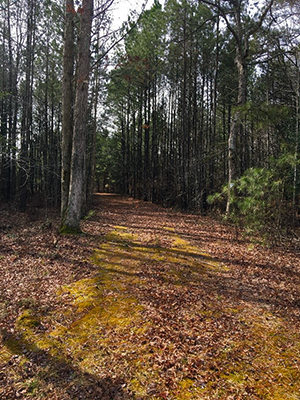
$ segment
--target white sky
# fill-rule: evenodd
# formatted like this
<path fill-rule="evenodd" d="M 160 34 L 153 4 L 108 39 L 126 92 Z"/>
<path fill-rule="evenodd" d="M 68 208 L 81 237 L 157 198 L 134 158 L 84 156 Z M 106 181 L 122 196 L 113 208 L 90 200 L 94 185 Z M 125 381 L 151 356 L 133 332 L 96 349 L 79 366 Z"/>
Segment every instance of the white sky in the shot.
<path fill-rule="evenodd" d="M 123 22 L 127 21 L 128 16 L 131 10 L 132 11 L 136 11 L 139 15 L 141 11 L 146 0 L 141 1 L 139 0 L 115 0 L 112 6 L 113 16 L 113 26 L 112 24 L 113 29 L 117 29 L 121 26 Z M 155 0 L 148 0 L 147 3 L 146 9 L 150 9 L 153 4 Z"/>
<path fill-rule="evenodd" d="M 112 10 L 113 19 L 113 23 L 112 25 L 113 29 L 117 29 L 121 26 L 123 22 L 127 21 L 127 18 L 131 10 L 132 11 L 136 11 L 139 15 L 143 7 L 143 4 L 147 2 L 146 9 L 150 9 L 154 2 L 154 0 L 114 0 L 111 10 Z M 257 6 L 263 8 L 267 0 L 250 0 L 250 6 L 254 5 L 252 12 L 253 14 L 257 10 Z M 161 0 L 160 3 L 163 4 L 163 0 Z"/>

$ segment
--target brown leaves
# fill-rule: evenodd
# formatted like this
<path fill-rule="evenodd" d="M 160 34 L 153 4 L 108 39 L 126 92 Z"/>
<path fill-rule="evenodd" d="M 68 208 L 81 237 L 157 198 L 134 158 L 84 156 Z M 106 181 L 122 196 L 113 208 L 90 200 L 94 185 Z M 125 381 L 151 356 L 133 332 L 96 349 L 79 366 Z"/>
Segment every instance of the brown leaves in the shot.
<path fill-rule="evenodd" d="M 299 255 L 294 248 L 267 248 L 245 241 L 236 241 L 234 230 L 207 217 L 173 212 L 148 203 L 112 195 L 98 195 L 95 199 L 95 216 L 83 224 L 84 236 L 57 236 L 55 228 L 59 223 L 57 215 L 52 217 L 52 225 L 45 229 L 41 220 L 30 221 L 26 216 L 15 217 L 19 224 L 2 229 L 0 269 L 0 327 L 5 334 L 0 349 L 0 397 L 63 399 L 83 398 L 120 399 L 213 399 L 259 399 L 274 400 L 296 395 L 300 389 L 299 312 L 299 287 L 300 274 Z M 29 315 L 37 315 L 39 323 L 26 325 L 31 334 L 25 339 L 25 333 L 15 323 L 18 316 L 27 315 L 26 310 L 30 310 Z M 15 357 L 9 357 L 8 348 L 21 350 Z M 57 293 L 62 285 L 69 285 L 69 292 Z M 74 306 L 75 288 L 80 289 L 80 296 Z M 2 214 L 1 226 L 8 226 L 8 219 Z M 39 348 L 41 342 L 49 344 L 46 351 Z M 62 358 L 54 356 L 55 345 Z"/>

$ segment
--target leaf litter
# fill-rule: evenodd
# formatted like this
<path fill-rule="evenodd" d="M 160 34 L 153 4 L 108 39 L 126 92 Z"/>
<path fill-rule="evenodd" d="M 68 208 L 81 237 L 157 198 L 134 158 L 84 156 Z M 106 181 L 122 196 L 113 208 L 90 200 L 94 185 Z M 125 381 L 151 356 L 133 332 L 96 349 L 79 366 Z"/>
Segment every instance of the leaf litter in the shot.
<path fill-rule="evenodd" d="M 208 217 L 178 212 L 140 201 L 113 195 L 96 195 L 93 215 L 83 223 L 84 236 L 57 236 L 55 229 L 59 222 L 57 215 L 53 215 L 53 223 L 45 229 L 41 219 L 30 222 L 30 215 L 21 217 L 17 225 L 4 232 L 1 238 L 0 323 L 2 340 L 0 346 L 0 398 L 13 399 L 170 399 L 300 399 L 299 271 L 299 251 L 294 243 L 270 249 L 245 239 L 236 240 L 235 230 Z"/>

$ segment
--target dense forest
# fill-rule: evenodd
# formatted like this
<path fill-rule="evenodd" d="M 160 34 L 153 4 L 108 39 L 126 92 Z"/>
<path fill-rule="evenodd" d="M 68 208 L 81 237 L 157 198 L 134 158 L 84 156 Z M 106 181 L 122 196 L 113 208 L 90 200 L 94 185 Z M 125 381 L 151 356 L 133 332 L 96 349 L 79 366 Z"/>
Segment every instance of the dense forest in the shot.
<path fill-rule="evenodd" d="M 300 1 L 293 0 L 145 0 L 145 5 L 136 0 L 0 0 L 0 354 L 0 398 L 8 400 L 79 400 L 279 400 L 300 398 L 300 131 Z M 117 16 L 125 3 L 137 7 L 122 16 L 122 24 L 116 24 Z"/>
<path fill-rule="evenodd" d="M 62 206 L 62 226 L 78 228 L 80 218 L 87 212 L 90 195 L 94 190 L 117 192 L 170 207 L 205 212 L 213 207 L 217 207 L 252 229 L 279 230 L 297 224 L 300 182 L 299 171 L 299 5 L 295 2 L 272 0 L 255 1 L 247 0 L 166 0 L 163 5 L 157 0 L 140 14 L 132 11 L 119 30 L 112 29 L 113 12 L 119 5 L 112 0 L 85 0 L 81 3 L 71 0 L 4 0 L 1 5 L 0 24 L 0 111 L 1 115 L 0 186 L 1 202 L 13 202 L 24 212 L 29 202 L 43 207 Z"/>

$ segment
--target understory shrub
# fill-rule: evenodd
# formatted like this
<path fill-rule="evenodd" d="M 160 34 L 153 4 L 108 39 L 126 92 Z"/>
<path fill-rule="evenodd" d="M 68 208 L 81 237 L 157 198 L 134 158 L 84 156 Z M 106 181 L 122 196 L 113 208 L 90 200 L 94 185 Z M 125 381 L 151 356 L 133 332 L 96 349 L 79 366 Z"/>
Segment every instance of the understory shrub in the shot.
<path fill-rule="evenodd" d="M 230 214 L 225 217 L 231 221 L 243 228 L 247 233 L 252 234 L 258 233 L 265 237 L 271 238 L 283 232 L 291 218 L 293 210 L 291 199 L 293 187 L 292 183 L 293 167 L 291 160 L 285 158 L 278 160 L 271 160 L 271 168 L 250 168 L 238 179 L 233 182 L 231 192 Z M 208 201 L 211 204 L 217 204 L 226 200 L 228 192 L 228 188 L 226 184 L 221 192 L 209 196 Z"/>

